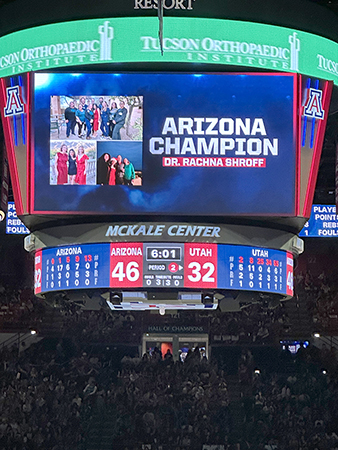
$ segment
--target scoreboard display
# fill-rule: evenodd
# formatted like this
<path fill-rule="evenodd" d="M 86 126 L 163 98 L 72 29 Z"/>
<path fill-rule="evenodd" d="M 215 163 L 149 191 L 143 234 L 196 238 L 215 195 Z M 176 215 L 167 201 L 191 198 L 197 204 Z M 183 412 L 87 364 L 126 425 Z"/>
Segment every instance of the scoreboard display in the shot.
<path fill-rule="evenodd" d="M 289 252 L 279 250 L 238 245 L 193 243 L 130 243 L 99 243 L 46 248 L 37 251 L 35 255 L 35 294 L 63 290 L 101 288 L 132 289 L 163 288 L 222 289 L 258 291 L 293 296 L 293 255 Z"/>

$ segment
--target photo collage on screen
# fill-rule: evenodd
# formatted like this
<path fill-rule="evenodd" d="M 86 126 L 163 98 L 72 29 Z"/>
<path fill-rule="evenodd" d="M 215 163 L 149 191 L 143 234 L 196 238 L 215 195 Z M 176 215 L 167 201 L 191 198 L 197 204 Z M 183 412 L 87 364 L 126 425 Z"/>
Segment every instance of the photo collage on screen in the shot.
<path fill-rule="evenodd" d="M 60 95 L 51 97 L 50 108 L 50 185 L 107 185 L 142 186 L 142 178 L 143 96 L 118 96 L 114 95 L 75 96 Z"/>

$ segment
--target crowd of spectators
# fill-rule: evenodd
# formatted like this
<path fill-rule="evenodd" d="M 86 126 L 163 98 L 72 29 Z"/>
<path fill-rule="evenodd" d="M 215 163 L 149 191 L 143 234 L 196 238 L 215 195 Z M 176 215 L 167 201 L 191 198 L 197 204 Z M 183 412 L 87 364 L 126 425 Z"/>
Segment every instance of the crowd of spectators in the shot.
<path fill-rule="evenodd" d="M 296 277 L 297 293 L 301 302 L 305 303 L 309 313 L 313 321 L 315 327 L 320 331 L 325 331 L 332 332 L 338 330 L 338 280 L 337 275 L 333 272 L 329 274 L 324 271 L 317 276 L 313 276 L 309 270 L 304 273 L 300 272 Z"/>
<path fill-rule="evenodd" d="M 2 327 L 16 325 L 44 330 L 46 311 L 52 311 L 51 319 L 58 324 L 57 340 L 46 339 L 24 351 L 15 346 L 0 350 L 0 450 L 140 450 L 144 449 L 157 450 L 338 450 L 338 366 L 335 352 L 331 349 L 301 348 L 295 357 L 285 351 L 280 355 L 276 349 L 274 358 L 266 357 L 265 366 L 252 350 L 243 350 L 236 364 L 238 368 L 234 381 L 228 370 L 230 362 L 216 354 L 210 362 L 203 357 L 198 348 L 189 352 L 184 362 L 174 361 L 170 351 L 163 356 L 157 348 L 141 357 L 117 356 L 111 343 L 138 344 L 147 323 L 199 324 L 209 335 L 212 344 L 225 344 L 231 349 L 238 344 L 243 348 L 271 345 L 291 324 L 285 304 L 264 303 L 251 305 L 238 312 L 182 312 L 174 316 L 152 316 L 148 314 L 125 312 L 111 313 L 107 308 L 89 312 L 77 304 L 63 303 L 52 309 L 34 298 L 30 289 L 15 290 L 0 288 L 0 323 Z M 316 325 L 326 330 L 337 317 L 335 302 L 338 292 L 338 285 L 333 278 L 323 273 L 318 277 L 300 273 L 297 277 L 297 294 L 308 310 Z M 100 447 L 104 437 L 108 447 Z M 94 432 L 102 428 L 101 435 Z"/>
<path fill-rule="evenodd" d="M 247 343 L 259 344 L 275 342 L 290 326 L 290 321 L 284 304 L 282 303 L 272 308 L 267 304 L 254 304 L 245 308 L 238 312 L 228 313 L 224 313 L 217 311 L 210 317 L 210 324 L 211 338 L 216 342 L 222 342 L 226 344 L 249 344 Z"/>
<path fill-rule="evenodd" d="M 212 435 L 217 435 L 219 440 L 227 432 L 228 400 L 226 383 L 222 372 L 218 373 L 217 368 L 201 357 L 198 349 L 188 354 L 185 363 L 174 362 L 169 351 L 163 360 L 159 350 L 140 358 L 124 358 L 122 368 L 113 364 L 108 352 L 99 355 L 88 355 L 79 344 L 73 346 L 70 358 L 65 343 L 59 341 L 55 348 L 46 348 L 46 342 L 33 345 L 19 356 L 15 348 L 2 352 L 0 403 L 1 420 L 0 425 L 0 448 L 7 450 L 30 450 L 41 449 L 62 450 L 87 449 L 86 434 L 91 423 L 94 412 L 100 412 L 102 421 L 108 412 L 112 439 L 111 448 L 120 448 L 149 442 L 174 446 L 180 443 L 196 449 L 200 442 L 208 442 Z"/>
<path fill-rule="evenodd" d="M 145 354 L 141 360 L 137 358 L 127 359 L 119 376 L 119 381 L 114 393 L 109 401 L 110 406 L 119 413 L 119 419 L 116 424 L 116 433 L 121 445 L 133 450 L 135 443 L 150 443 L 157 448 L 200 448 L 202 443 L 223 443 L 229 427 L 228 395 L 224 372 L 218 371 L 216 365 L 208 363 L 206 359 L 202 358 L 198 348 L 189 352 L 184 362 L 173 362 L 170 352 L 165 355 L 163 361 L 160 351 L 155 349 L 152 355 Z"/>
<path fill-rule="evenodd" d="M 32 289 L 29 288 L 15 289 L 9 286 L 0 285 L 0 329 L 3 331 L 9 331 L 12 329 L 19 329 L 30 326 L 36 325 L 42 321 L 44 311 L 43 302 L 34 297 Z"/>
<path fill-rule="evenodd" d="M 63 310 L 63 316 L 64 320 L 63 325 L 66 335 L 67 331 L 71 331 L 71 335 L 78 335 L 80 339 L 91 339 L 92 342 L 103 342 L 116 340 L 117 335 L 120 342 L 138 342 L 141 337 L 142 321 L 137 319 L 138 316 L 128 311 L 124 311 L 113 313 L 107 308 L 103 308 L 95 311 L 85 311 L 79 307 L 68 308 L 67 311 Z"/>
<path fill-rule="evenodd" d="M 89 311 L 82 308 L 80 304 L 64 301 L 56 303 L 52 308 L 34 296 L 31 289 L 16 290 L 0 286 L 0 326 L 2 331 L 20 331 L 24 329 L 28 330 L 34 328 L 41 332 L 49 331 L 49 335 L 54 329 L 58 333 L 76 333 L 80 338 L 86 338 L 90 336 L 93 342 L 102 342 L 119 339 L 124 342 L 138 342 L 145 328 L 144 318 L 148 313 L 119 312 L 113 313 L 106 307 L 99 310 Z M 262 302 L 245 306 L 241 311 L 224 313 L 219 310 L 210 312 L 195 311 L 188 311 L 180 312 L 174 317 L 168 314 L 164 317 L 152 316 L 153 325 L 159 325 L 169 318 L 171 324 L 185 325 L 203 323 L 204 327 L 209 334 L 211 341 L 228 345 L 245 344 L 271 344 L 286 335 L 292 335 L 293 329 L 297 330 L 299 323 L 294 324 L 288 315 L 288 305 L 286 301 L 281 303 Z M 329 277 L 323 273 L 318 277 L 313 277 L 307 272 L 304 276 L 301 272 L 296 278 L 296 291 L 299 301 L 306 306 L 316 328 L 320 331 L 328 329 L 332 331 L 338 327 L 338 309 L 336 300 L 338 296 L 338 280 L 335 284 L 333 277 Z"/>
<path fill-rule="evenodd" d="M 75 448 L 81 443 L 82 433 L 80 412 L 82 400 L 78 395 L 81 391 L 81 373 L 74 367 L 74 363 L 67 365 L 57 362 L 57 351 L 53 352 L 38 345 L 38 349 L 34 345 L 19 355 L 15 348 L 10 351 L 4 349 L 1 354 L 1 363 L 0 414 L 1 418 L 0 427 L 0 448 L 6 450 L 25 450 L 46 449 L 57 450 Z"/>
<path fill-rule="evenodd" d="M 44 340 L 18 355 L 17 349 L 2 351 L 0 377 L 0 448 L 6 450 L 70 450 L 111 449 L 134 450 L 145 448 L 153 450 L 251 449 L 260 450 L 338 450 L 338 381 L 337 360 L 335 354 L 327 350 L 320 351 L 310 346 L 293 356 L 285 352 L 281 355 L 275 350 L 274 356 L 265 361 L 259 371 L 254 353 L 244 349 L 238 359 L 237 383 L 228 384 L 226 364 L 221 368 L 216 360 L 208 361 L 202 357 L 198 348 L 189 352 L 184 362 L 174 362 L 170 351 L 163 357 L 157 348 L 141 357 L 124 357 L 120 363 L 112 358 L 113 350 L 108 348 L 87 354 L 83 343 L 59 341 L 53 344 Z M 101 422 L 108 423 L 109 435 L 96 437 L 96 448 L 91 440 Z M 101 447 L 100 440 L 109 437 L 108 447 Z M 232 389 L 241 393 L 234 404 Z"/>
<path fill-rule="evenodd" d="M 106 308 L 95 311 L 86 311 L 77 306 L 68 307 L 55 312 L 55 317 L 60 313 L 62 317 L 61 329 L 66 333 L 77 334 L 82 339 L 91 338 L 93 342 L 103 342 L 118 339 L 122 342 L 139 342 L 142 334 L 146 328 L 147 324 L 155 325 L 162 325 L 167 323 L 184 326 L 188 324 L 197 326 L 202 325 L 205 332 L 209 334 L 211 341 L 226 344 L 270 344 L 277 341 L 284 331 L 290 329 L 290 321 L 285 307 L 282 303 L 272 309 L 266 305 L 260 304 L 253 304 L 238 312 L 224 313 L 220 311 L 205 312 L 183 311 L 173 316 L 167 313 L 166 317 L 153 315 L 149 321 L 149 313 L 127 311 L 114 313 Z"/>
<path fill-rule="evenodd" d="M 253 373 L 252 381 L 244 380 L 242 388 L 243 392 L 249 383 L 253 393 L 243 397 L 244 424 L 243 429 L 243 444 L 241 448 L 292 450 L 338 450 L 338 438 L 337 434 L 338 426 L 338 395 L 337 360 L 334 352 L 310 347 L 306 349 L 301 348 L 294 358 L 287 354 L 278 357 L 279 370 L 265 373 Z M 252 360 L 247 363 L 253 368 Z"/>

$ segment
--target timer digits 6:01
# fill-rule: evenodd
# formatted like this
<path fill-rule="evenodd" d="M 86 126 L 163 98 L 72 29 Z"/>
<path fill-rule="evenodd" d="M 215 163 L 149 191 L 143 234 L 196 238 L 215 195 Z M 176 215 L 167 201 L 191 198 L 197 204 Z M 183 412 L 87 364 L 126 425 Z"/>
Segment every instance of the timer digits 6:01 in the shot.
<path fill-rule="evenodd" d="M 169 247 L 147 247 L 147 260 L 181 260 L 181 248 L 179 247 L 171 247 L 167 246 Z"/>

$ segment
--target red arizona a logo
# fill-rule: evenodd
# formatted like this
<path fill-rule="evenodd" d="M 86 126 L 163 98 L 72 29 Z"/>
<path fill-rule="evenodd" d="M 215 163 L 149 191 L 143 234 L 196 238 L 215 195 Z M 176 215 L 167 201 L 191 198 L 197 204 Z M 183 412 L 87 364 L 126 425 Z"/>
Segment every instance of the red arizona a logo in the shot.
<path fill-rule="evenodd" d="M 311 88 L 309 90 L 308 97 L 305 104 L 303 114 L 308 117 L 320 119 L 324 119 L 324 111 L 322 107 L 322 91 L 317 89 Z"/>
<path fill-rule="evenodd" d="M 6 96 L 7 98 L 6 105 L 4 109 L 4 113 L 5 117 L 16 115 L 18 115 L 24 113 L 24 105 L 21 99 L 20 92 L 20 86 L 14 86 L 6 88 Z"/>

